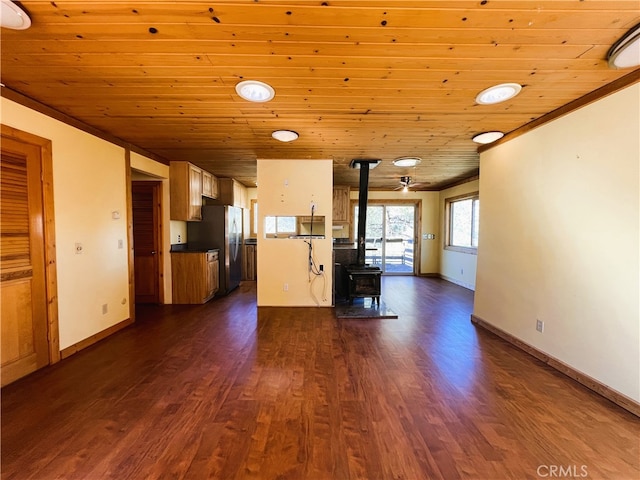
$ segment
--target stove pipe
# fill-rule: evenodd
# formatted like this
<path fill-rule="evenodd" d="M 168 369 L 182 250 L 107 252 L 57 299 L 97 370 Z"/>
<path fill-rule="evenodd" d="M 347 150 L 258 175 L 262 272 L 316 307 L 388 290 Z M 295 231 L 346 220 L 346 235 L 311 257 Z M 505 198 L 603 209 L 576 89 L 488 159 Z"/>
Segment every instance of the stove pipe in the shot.
<path fill-rule="evenodd" d="M 366 219 L 368 196 L 369 170 L 374 168 L 382 161 L 378 159 L 353 159 L 350 164 L 351 168 L 360 169 L 359 188 L 359 200 L 358 204 L 359 208 L 356 244 L 357 242 L 357 258 L 356 265 L 363 268 L 365 264 L 366 230 Z"/>

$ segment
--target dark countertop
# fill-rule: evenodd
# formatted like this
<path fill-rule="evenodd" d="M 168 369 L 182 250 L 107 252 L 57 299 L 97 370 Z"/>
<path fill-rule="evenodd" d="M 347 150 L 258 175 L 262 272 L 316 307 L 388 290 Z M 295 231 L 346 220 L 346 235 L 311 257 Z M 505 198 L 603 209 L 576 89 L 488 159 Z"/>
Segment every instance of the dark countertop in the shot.
<path fill-rule="evenodd" d="M 170 253 L 208 253 L 217 252 L 220 250 L 216 248 L 209 249 L 201 248 L 200 249 L 196 248 L 189 248 L 187 244 L 172 244 L 171 247 Z"/>

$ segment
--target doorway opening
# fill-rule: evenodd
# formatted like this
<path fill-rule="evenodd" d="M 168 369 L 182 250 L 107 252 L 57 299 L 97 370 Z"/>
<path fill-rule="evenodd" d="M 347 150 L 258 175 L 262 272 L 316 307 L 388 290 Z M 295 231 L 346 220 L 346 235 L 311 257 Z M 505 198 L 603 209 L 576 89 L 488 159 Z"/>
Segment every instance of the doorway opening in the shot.
<path fill-rule="evenodd" d="M 162 182 L 158 181 L 139 181 L 132 181 L 132 212 L 135 300 L 136 304 L 144 303 L 157 304 L 163 303 L 162 272 L 161 214 Z"/>
<path fill-rule="evenodd" d="M 384 275 L 413 275 L 418 274 L 419 253 L 417 249 L 418 216 L 419 204 L 413 203 L 386 201 L 379 203 L 374 203 L 370 201 L 367 207 L 365 263 L 381 268 Z M 358 205 L 354 203 L 354 224 L 358 223 Z"/>

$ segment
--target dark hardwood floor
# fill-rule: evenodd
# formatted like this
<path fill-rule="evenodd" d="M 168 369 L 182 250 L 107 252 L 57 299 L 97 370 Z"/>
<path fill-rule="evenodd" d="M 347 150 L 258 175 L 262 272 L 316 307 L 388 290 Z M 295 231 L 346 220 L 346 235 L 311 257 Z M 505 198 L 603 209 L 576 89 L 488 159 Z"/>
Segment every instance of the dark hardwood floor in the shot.
<path fill-rule="evenodd" d="M 400 317 L 392 320 L 336 320 L 329 308 L 255 308 L 255 284 L 247 283 L 227 297 L 202 306 L 139 306 L 136 323 L 102 342 L 2 389 L 2 479 L 129 479 L 179 478 L 199 479 L 489 479 L 582 478 L 639 479 L 640 422 L 638 418 L 471 323 L 473 292 L 441 280 L 411 277 L 383 277 L 383 299 Z"/>

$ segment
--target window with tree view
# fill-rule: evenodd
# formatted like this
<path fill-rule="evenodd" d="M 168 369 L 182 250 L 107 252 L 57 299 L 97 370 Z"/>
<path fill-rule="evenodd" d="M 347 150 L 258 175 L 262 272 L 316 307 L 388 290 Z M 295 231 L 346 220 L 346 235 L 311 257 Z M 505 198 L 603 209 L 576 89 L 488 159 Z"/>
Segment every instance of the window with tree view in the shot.
<path fill-rule="evenodd" d="M 265 235 L 269 237 L 286 235 L 285 236 L 296 234 L 296 216 L 265 216 Z"/>
<path fill-rule="evenodd" d="M 477 252 L 478 241 L 479 219 L 479 198 L 477 193 L 471 195 L 446 200 L 446 204 L 448 224 L 446 244 L 446 248 L 472 253 Z"/>

